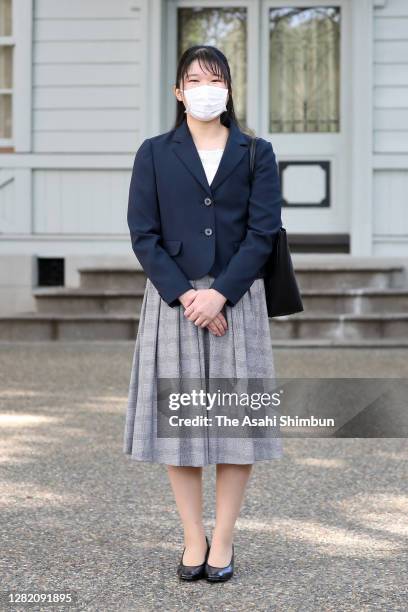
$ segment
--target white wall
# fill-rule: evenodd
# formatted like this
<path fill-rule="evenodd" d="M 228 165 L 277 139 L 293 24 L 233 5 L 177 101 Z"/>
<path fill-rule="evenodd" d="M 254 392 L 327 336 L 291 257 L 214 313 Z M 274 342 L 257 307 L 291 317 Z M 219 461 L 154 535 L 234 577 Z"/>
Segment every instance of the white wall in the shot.
<path fill-rule="evenodd" d="M 408 64 L 408 2 L 404 0 L 386 0 L 374 9 L 374 24 L 373 111 L 373 144 L 374 162 L 373 193 L 374 225 L 373 230 L 373 255 L 408 255 Z"/>
<path fill-rule="evenodd" d="M 70 262 L 109 262 L 110 266 L 125 260 L 138 266 L 131 247 L 126 217 L 129 182 L 134 155 L 143 137 L 146 113 L 146 73 L 148 41 L 147 27 L 150 4 L 147 0 L 16 0 L 21 10 L 15 12 L 16 45 L 15 80 L 20 84 L 18 90 L 31 107 L 16 106 L 15 125 L 27 127 L 24 137 L 16 129 L 16 153 L 2 153 L 0 176 L 0 312 L 27 310 L 32 306 L 32 288 L 36 282 L 36 256 L 65 257 L 69 268 Z M 69 285 L 76 277 L 73 271 L 66 280 Z M 27 98 L 23 84 L 33 95 Z"/>
<path fill-rule="evenodd" d="M 38 169 L 33 172 L 33 199 L 35 203 L 33 218 L 33 231 L 39 234 L 80 235 L 117 234 L 128 234 L 126 212 L 130 177 L 129 172 L 124 170 L 68 169 Z"/>
<path fill-rule="evenodd" d="M 35 0 L 33 40 L 33 150 L 39 152 L 133 152 L 140 138 L 142 98 L 143 37 L 143 27 L 142 0 L 131 2 L 123 0 Z"/>
<path fill-rule="evenodd" d="M 30 77 L 32 81 L 31 153 L 25 157 L 11 154 L 2 157 L 8 164 L 0 172 L 0 253 L 18 254 L 22 253 L 66 255 L 68 235 L 72 239 L 72 253 L 82 254 L 88 245 L 80 238 L 86 235 L 104 240 L 106 236 L 121 236 L 124 255 L 128 248 L 128 229 L 126 219 L 126 208 L 132 160 L 142 138 L 142 112 L 146 113 L 145 80 L 145 59 L 148 42 L 145 30 L 148 4 L 146 0 L 33 0 L 32 22 L 26 24 L 32 33 L 32 58 Z M 18 11 L 14 20 L 19 23 Z M 65 237 L 63 248 L 60 237 Z M 21 38 L 15 42 L 18 48 Z M 15 124 L 22 120 L 17 116 Z"/>

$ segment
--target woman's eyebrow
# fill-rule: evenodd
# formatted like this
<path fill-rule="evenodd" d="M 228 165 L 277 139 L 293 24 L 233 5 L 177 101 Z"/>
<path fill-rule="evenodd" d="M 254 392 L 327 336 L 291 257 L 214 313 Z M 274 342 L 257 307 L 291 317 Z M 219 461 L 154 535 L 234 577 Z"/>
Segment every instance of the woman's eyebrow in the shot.
<path fill-rule="evenodd" d="M 187 78 L 189 78 L 193 76 L 205 76 L 197 73 L 192 73 L 187 75 Z M 213 73 L 211 73 L 211 76 L 219 78 L 221 78 L 221 75 Z"/>

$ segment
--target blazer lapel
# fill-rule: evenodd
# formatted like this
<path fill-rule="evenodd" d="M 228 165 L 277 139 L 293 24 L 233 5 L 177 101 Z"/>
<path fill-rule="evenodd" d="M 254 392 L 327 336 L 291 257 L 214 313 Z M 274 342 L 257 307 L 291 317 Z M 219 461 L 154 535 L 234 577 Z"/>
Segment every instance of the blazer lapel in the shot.
<path fill-rule="evenodd" d="M 216 173 L 210 187 L 207 179 L 203 165 L 194 142 L 186 120 L 175 130 L 172 139 L 172 146 L 175 153 L 191 173 L 206 191 L 211 195 L 214 190 L 223 182 L 242 158 L 248 147 L 248 142 L 244 135 L 239 128 L 236 122 L 230 120 L 228 139 Z"/>

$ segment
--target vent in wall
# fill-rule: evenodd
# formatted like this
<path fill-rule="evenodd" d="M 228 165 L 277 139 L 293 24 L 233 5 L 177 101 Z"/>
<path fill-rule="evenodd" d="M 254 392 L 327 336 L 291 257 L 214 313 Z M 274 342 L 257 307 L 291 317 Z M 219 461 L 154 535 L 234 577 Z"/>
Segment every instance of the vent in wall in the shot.
<path fill-rule="evenodd" d="M 38 267 L 37 269 L 38 275 L 37 283 L 39 287 L 44 286 L 64 286 L 65 281 L 64 266 L 64 258 L 55 258 L 37 257 Z"/>

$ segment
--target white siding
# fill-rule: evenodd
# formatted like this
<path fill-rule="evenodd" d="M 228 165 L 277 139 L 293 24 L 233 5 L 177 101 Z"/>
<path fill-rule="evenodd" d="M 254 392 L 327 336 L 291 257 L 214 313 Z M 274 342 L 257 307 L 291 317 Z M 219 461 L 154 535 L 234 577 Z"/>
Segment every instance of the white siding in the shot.
<path fill-rule="evenodd" d="M 124 170 L 52 170 L 48 169 L 33 171 L 33 196 L 36 203 L 33 221 L 33 234 L 40 234 L 64 235 L 99 234 L 110 235 L 121 234 L 129 234 L 126 219 L 126 211 L 129 183 L 129 173 Z"/>
<path fill-rule="evenodd" d="M 139 143 L 143 108 L 142 97 L 142 82 L 143 48 L 147 41 L 142 31 L 144 2 L 137 0 L 131 2 L 107 0 L 58 0 L 36 0 L 35 5 L 33 32 L 33 151 L 38 152 L 124 153 L 135 151 Z"/>
<path fill-rule="evenodd" d="M 376 171 L 375 175 L 374 190 L 374 205 L 376 210 L 374 231 L 378 235 L 391 235 L 408 238 L 408 207 L 407 203 L 408 185 L 408 172 L 405 170 L 385 170 L 383 171 Z"/>
<path fill-rule="evenodd" d="M 16 221 L 15 216 L 15 177 L 11 170 L 0 169 L 0 235 L 14 230 Z"/>
<path fill-rule="evenodd" d="M 10 234 L 16 233 L 28 235 L 31 231 L 31 170 L 24 168 L 4 168 L 0 170 L 0 239 Z"/>
<path fill-rule="evenodd" d="M 374 13 L 374 153 L 408 153 L 408 2 L 399 0 L 388 0 L 383 7 L 376 9 Z"/>
<path fill-rule="evenodd" d="M 387 0 L 383 7 L 377 7 L 374 12 L 374 35 L 373 48 L 374 54 L 373 77 L 374 84 L 373 111 L 373 150 L 376 168 L 373 174 L 373 208 L 374 216 L 373 239 L 373 255 L 408 255 L 408 63 L 408 2 L 404 0 Z"/>

